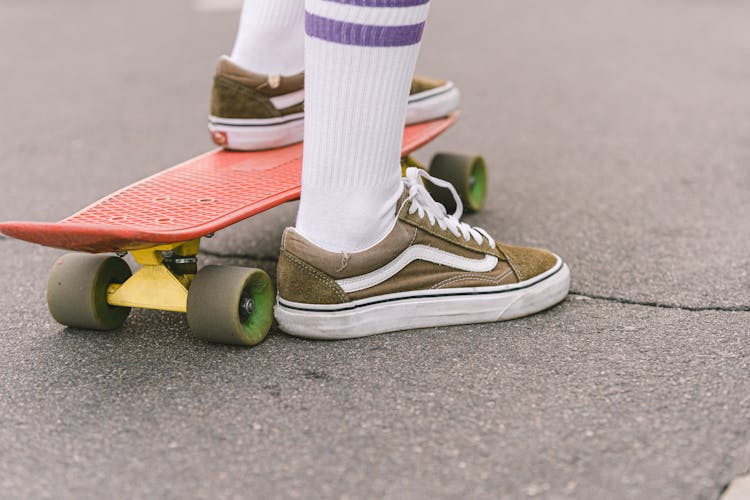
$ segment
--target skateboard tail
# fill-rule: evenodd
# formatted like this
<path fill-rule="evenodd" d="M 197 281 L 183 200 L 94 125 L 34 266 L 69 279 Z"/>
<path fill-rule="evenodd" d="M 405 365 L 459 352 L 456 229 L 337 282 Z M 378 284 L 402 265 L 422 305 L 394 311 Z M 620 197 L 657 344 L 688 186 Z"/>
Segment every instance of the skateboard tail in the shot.
<path fill-rule="evenodd" d="M 456 123 L 460 115 L 459 110 L 446 117 L 436 120 L 430 121 L 408 126 L 404 135 L 402 146 L 402 157 L 406 157 L 417 150 L 429 143 Z"/>

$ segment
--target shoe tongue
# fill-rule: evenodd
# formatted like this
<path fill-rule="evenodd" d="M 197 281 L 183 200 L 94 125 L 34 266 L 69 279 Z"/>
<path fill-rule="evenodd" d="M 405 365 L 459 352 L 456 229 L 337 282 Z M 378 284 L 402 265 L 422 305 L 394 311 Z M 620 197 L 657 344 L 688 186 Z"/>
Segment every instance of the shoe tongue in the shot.
<path fill-rule="evenodd" d="M 396 216 L 398 217 L 399 214 L 405 202 L 409 196 L 409 192 L 408 188 L 405 186 L 396 206 Z"/>
<path fill-rule="evenodd" d="M 275 75 L 268 75 L 254 72 L 246 69 L 238 65 L 226 56 L 222 56 L 219 60 L 217 67 L 217 74 L 223 75 L 239 81 L 246 85 L 252 86 L 257 90 L 263 93 L 278 93 L 282 92 L 279 88 L 282 83 L 282 77 Z M 296 76 L 287 78 L 298 78 Z"/>

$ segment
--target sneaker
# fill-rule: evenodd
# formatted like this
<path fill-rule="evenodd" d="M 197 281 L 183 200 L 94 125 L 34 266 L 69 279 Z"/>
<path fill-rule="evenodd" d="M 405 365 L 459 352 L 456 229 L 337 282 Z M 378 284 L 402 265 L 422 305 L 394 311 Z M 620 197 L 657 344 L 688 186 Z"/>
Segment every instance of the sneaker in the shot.
<path fill-rule="evenodd" d="M 209 120 L 209 130 L 215 143 L 228 149 L 243 150 L 255 150 L 276 148 L 303 141 L 304 131 L 304 72 L 291 76 L 271 76 L 253 73 L 236 66 L 227 56 L 222 56 L 219 61 L 213 83 Z M 406 121 L 408 125 L 446 116 L 458 108 L 460 93 L 453 83 L 416 76 L 412 82 Z"/>
<path fill-rule="evenodd" d="M 320 339 L 344 339 L 408 329 L 509 320 L 537 313 L 562 301 L 569 292 L 570 270 L 557 255 L 544 250 L 511 246 L 497 242 L 484 230 L 459 221 L 462 209 L 460 198 L 449 183 L 431 177 L 423 170 L 412 167 L 406 170 L 404 189 L 394 227 L 384 239 L 367 250 L 355 253 L 333 253 L 320 248 L 289 227 L 284 231 L 278 265 L 278 293 L 275 315 L 281 330 L 292 335 Z M 432 199 L 423 183 L 423 178 L 452 191 L 457 205 L 456 213 L 448 215 L 443 206 Z"/>

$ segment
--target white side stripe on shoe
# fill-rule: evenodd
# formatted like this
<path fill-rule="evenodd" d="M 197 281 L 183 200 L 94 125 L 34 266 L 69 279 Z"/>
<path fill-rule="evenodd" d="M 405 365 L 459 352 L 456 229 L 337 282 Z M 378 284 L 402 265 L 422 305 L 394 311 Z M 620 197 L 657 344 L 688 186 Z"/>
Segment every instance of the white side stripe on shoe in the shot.
<path fill-rule="evenodd" d="M 285 94 L 270 98 L 271 102 L 277 110 L 281 110 L 301 103 L 304 101 L 304 89 L 286 94 Z"/>
<path fill-rule="evenodd" d="M 384 267 L 360 276 L 338 280 L 337 283 L 345 293 L 351 293 L 372 287 L 384 282 L 394 276 L 415 260 L 421 260 L 447 266 L 457 270 L 479 273 L 492 271 L 498 263 L 498 258 L 490 254 L 481 259 L 470 259 L 426 245 L 415 245 L 408 248 L 396 258 Z"/>

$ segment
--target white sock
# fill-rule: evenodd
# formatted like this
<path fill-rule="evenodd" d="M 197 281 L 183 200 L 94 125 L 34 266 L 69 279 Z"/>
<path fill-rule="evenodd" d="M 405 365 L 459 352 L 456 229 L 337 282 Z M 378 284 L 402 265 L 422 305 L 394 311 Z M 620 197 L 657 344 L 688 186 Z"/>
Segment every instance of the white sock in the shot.
<path fill-rule="evenodd" d="M 230 59 L 239 66 L 252 72 L 271 75 L 294 75 L 304 70 L 304 0 L 244 0 L 240 23 L 236 40 Z"/>
<path fill-rule="evenodd" d="M 400 156 L 407 100 L 419 50 L 422 31 L 428 12 L 429 0 L 305 0 L 307 35 L 305 41 L 306 72 L 305 135 L 301 201 L 296 227 L 299 232 L 314 243 L 330 251 L 347 252 L 360 251 L 378 242 L 391 230 L 396 218 L 396 204 L 402 192 Z"/>

